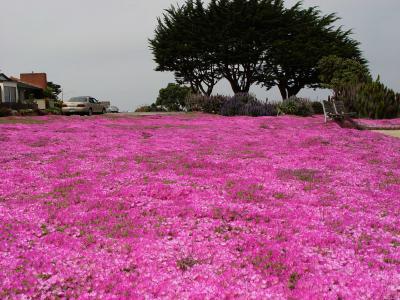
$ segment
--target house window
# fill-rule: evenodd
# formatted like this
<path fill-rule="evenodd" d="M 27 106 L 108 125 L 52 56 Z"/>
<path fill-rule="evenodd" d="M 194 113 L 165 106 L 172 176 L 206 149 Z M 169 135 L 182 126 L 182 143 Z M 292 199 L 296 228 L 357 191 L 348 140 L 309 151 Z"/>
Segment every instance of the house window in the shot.
<path fill-rule="evenodd" d="M 4 89 L 4 96 L 5 102 L 16 102 L 16 96 L 17 92 L 15 87 L 9 87 L 5 86 Z"/>

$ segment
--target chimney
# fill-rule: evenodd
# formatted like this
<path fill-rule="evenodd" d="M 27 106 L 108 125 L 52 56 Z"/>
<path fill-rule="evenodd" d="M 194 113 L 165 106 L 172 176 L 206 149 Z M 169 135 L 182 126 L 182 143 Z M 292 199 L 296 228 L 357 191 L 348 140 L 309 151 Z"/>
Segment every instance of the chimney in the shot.
<path fill-rule="evenodd" d="M 20 80 L 27 83 L 41 87 L 43 90 L 46 89 L 47 85 L 47 74 L 45 73 L 37 73 L 31 72 L 33 73 L 26 73 L 20 74 Z"/>

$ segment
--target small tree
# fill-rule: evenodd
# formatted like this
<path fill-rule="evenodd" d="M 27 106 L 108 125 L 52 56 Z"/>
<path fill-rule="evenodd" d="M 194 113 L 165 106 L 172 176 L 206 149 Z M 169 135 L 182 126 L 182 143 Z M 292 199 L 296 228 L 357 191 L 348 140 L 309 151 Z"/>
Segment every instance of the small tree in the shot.
<path fill-rule="evenodd" d="M 159 95 L 156 101 L 156 105 L 162 106 L 166 108 L 170 111 L 181 111 L 185 106 L 185 101 L 188 95 L 190 94 L 191 90 L 189 87 L 178 85 L 180 84 L 169 83 L 167 87 L 160 90 Z"/>
<path fill-rule="evenodd" d="M 357 112 L 358 117 L 377 119 L 395 118 L 400 116 L 400 94 L 397 94 L 392 90 L 381 83 L 379 78 L 376 80 L 372 80 L 368 82 L 350 86 L 342 89 L 337 97 L 344 102 L 346 106 L 350 111 Z"/>
<path fill-rule="evenodd" d="M 370 73 L 367 67 L 356 60 L 343 58 L 336 56 L 329 56 L 322 58 L 318 64 L 319 77 L 324 87 L 334 90 L 335 96 L 339 96 L 343 90 L 355 85 L 363 83 L 371 82 L 372 80 Z"/>
<path fill-rule="evenodd" d="M 358 117 L 363 117 L 377 119 L 398 117 L 400 113 L 400 96 L 380 82 L 379 76 L 374 82 L 366 66 L 355 60 L 343 58 L 335 56 L 329 56 L 320 60 L 318 67 L 320 75 L 320 79 L 324 87 L 329 88 L 333 90 L 336 98 L 343 101 L 348 109 L 357 113 Z"/>
<path fill-rule="evenodd" d="M 58 97 L 61 92 L 61 86 L 52 82 L 48 82 L 46 89 L 44 91 L 44 96 L 47 98 L 55 100 L 58 100 Z"/>

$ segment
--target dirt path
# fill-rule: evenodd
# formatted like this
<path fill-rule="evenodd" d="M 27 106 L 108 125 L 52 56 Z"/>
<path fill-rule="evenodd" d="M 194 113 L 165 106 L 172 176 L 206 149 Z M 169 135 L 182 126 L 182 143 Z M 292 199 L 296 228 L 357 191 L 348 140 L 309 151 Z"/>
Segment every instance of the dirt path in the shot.
<path fill-rule="evenodd" d="M 383 134 L 395 137 L 400 138 L 400 130 L 378 130 L 375 132 L 379 132 Z"/>

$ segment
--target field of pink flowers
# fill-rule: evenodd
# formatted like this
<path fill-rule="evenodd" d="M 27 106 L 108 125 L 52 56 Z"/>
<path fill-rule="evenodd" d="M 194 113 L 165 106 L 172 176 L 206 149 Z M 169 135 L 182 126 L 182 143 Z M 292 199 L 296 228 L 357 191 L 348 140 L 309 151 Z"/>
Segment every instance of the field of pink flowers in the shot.
<path fill-rule="evenodd" d="M 334 123 L 325 124 L 321 118 L 276 117 L 272 118 L 226 118 L 215 116 L 189 114 L 173 116 L 121 117 L 42 117 L 27 119 L 0 119 L 0 299 L 58 298 L 134 298 L 213 299 L 400 299 L 400 140 L 373 132 L 342 129 Z"/>

